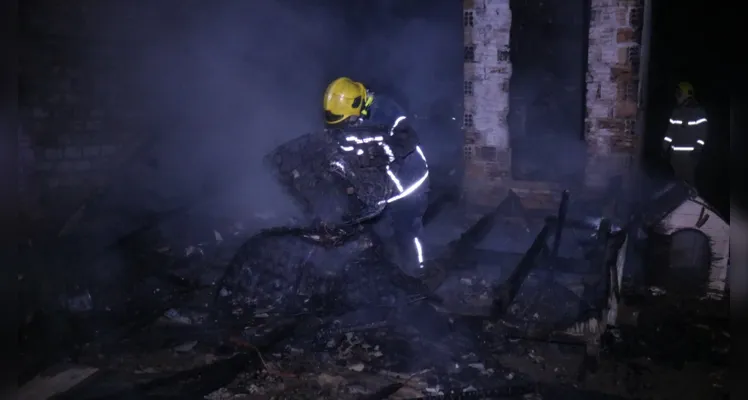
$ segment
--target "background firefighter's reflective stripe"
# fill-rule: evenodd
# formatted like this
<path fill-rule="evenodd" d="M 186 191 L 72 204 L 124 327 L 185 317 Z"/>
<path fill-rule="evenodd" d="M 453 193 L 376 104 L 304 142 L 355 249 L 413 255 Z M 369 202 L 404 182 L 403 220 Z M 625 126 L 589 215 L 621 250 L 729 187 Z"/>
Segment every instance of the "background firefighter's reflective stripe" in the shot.
<path fill-rule="evenodd" d="M 691 146 L 702 146 L 705 144 L 707 132 L 705 125 L 707 122 L 707 118 L 699 118 L 690 120 L 676 119 L 670 118 L 669 121 L 671 128 L 667 132 L 663 140 L 671 144 L 674 151 L 690 151 L 685 148 Z"/>
<path fill-rule="evenodd" d="M 694 150 L 696 148 L 689 146 L 671 146 L 671 148 L 673 151 L 680 152 L 689 152 Z"/>
<path fill-rule="evenodd" d="M 705 118 L 699 118 L 699 119 L 691 121 L 687 121 L 687 125 L 689 126 L 693 126 L 702 124 L 707 122 L 707 119 Z"/>
<path fill-rule="evenodd" d="M 675 125 L 684 125 L 684 121 L 687 126 L 693 126 L 700 125 L 707 122 L 707 118 L 701 118 L 694 120 L 689 120 L 687 121 L 674 119 L 670 118 L 672 119 L 669 119 L 670 124 Z"/>
<path fill-rule="evenodd" d="M 696 144 L 700 146 L 704 146 L 705 145 L 705 141 L 700 139 L 696 139 Z M 666 136 L 663 139 L 664 141 L 668 143 L 672 143 L 673 141 L 672 137 Z M 675 146 L 671 145 L 671 149 L 672 147 L 674 150 L 678 151 L 680 150 L 676 150 L 676 147 L 682 147 L 680 146 Z M 693 148 L 690 149 L 693 150 Z"/>

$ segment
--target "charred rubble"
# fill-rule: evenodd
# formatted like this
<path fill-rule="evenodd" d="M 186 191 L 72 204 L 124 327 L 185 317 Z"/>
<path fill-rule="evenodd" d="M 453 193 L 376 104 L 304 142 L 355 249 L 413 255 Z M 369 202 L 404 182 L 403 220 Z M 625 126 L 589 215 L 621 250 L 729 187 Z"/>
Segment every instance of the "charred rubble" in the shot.
<path fill-rule="evenodd" d="M 698 311 L 699 307 L 643 286 L 631 286 L 623 276 L 622 258 L 636 244 L 635 233 L 688 192 L 680 186 L 668 188 L 625 220 L 579 217 L 570 191 L 563 192 L 557 213 L 538 220 L 523 208 L 519 198 L 511 192 L 503 203 L 476 221 L 451 221 L 461 215 L 450 190 L 436 191 L 425 219 L 426 229 L 438 222 L 468 227 L 445 244 L 432 245 L 425 275 L 419 279 L 407 276 L 388 261 L 386 245 L 369 227 L 380 211 L 361 207 L 340 180 L 314 171 L 326 169 L 323 137 L 308 135 L 268 156 L 292 197 L 298 199 L 306 214 L 326 217 L 286 221 L 216 221 L 214 230 L 193 243 L 162 243 L 154 223 L 115 244 L 138 272 L 122 295 L 79 284 L 68 291 L 55 312 L 30 317 L 21 334 L 26 366 L 20 398 L 77 399 L 339 399 L 640 398 L 672 395 L 674 377 L 689 375 L 691 383 L 681 385 L 708 398 L 721 397 L 729 340 L 724 318 Z M 525 252 L 513 253 L 486 249 L 480 246 L 496 230 L 525 244 Z M 41 328 L 60 330 L 63 325 L 65 342 L 44 346 L 31 334 Z M 309 159 L 295 157 L 294 146 L 321 150 Z M 374 196 L 383 189 L 376 184 L 365 189 Z M 172 221 L 191 217 L 176 212 L 168 217 Z M 356 217 L 335 212 L 343 206 Z M 508 218 L 521 221 L 520 225 L 503 223 Z M 313 177 L 297 179 L 303 169 Z M 314 210 L 320 197 L 329 201 Z"/>

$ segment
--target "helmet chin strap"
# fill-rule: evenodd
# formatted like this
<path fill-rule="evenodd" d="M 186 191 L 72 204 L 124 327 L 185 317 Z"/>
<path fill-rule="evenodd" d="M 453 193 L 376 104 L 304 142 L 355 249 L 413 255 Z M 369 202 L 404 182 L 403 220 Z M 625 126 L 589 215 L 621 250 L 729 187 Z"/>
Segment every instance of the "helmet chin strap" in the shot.
<path fill-rule="evenodd" d="M 362 106 L 361 115 L 359 118 L 359 120 L 367 119 L 369 117 L 370 107 L 373 102 L 374 96 L 374 92 L 371 91 L 367 89 L 366 92 L 366 99 L 363 105 Z"/>

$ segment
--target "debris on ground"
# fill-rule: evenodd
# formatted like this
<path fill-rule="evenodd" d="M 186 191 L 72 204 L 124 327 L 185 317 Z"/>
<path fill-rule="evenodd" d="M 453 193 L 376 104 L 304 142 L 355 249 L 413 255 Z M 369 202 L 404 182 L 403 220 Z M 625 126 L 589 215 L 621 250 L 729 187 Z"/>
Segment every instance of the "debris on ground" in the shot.
<path fill-rule="evenodd" d="M 558 214 L 541 221 L 536 237 L 527 234 L 534 225 L 523 217 L 511 237 L 529 237 L 525 252 L 476 251 L 510 203 L 502 203 L 444 246 L 436 246 L 422 278 L 408 277 L 388 260 L 382 240 L 360 221 L 339 224 L 285 225 L 269 228 L 256 221 L 229 222 L 212 228 L 195 243 L 155 243 L 132 258 L 143 279 L 133 279 L 123 299 L 77 286 L 64 299 L 72 350 L 58 356 L 97 373 L 82 378 L 55 398 L 75 400 L 153 398 L 192 399 L 480 399 L 495 398 L 560 399 L 683 398 L 685 393 L 704 399 L 724 397 L 730 338 L 725 316 L 711 311 L 725 307 L 708 300 L 686 301 L 658 288 L 626 287 L 616 266 L 627 230 L 602 217 L 578 221 L 568 215 L 569 192 L 563 192 Z M 41 381 L 27 379 L 28 391 Z M 577 256 L 566 255 L 566 247 L 575 249 Z M 628 318 L 610 318 L 617 311 Z M 516 194 L 506 202 L 518 202 Z"/>

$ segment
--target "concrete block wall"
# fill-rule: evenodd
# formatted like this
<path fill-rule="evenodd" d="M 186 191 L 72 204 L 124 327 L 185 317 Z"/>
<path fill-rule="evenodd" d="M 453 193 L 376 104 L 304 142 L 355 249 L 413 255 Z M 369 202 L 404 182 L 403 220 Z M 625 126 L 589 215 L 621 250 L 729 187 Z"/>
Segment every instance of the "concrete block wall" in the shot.
<path fill-rule="evenodd" d="M 20 36 L 22 43 L 20 54 L 19 105 L 20 117 L 19 144 L 22 164 L 19 172 L 25 213 L 35 219 L 57 217 L 49 214 L 69 213 L 105 181 L 123 143 L 129 139 L 125 114 L 128 107 L 118 92 L 117 71 L 126 68 L 125 56 L 116 51 L 117 44 L 99 42 L 82 31 L 84 15 L 82 7 L 88 2 L 45 2 L 36 5 L 31 14 L 22 14 Z"/>
<path fill-rule="evenodd" d="M 591 0 L 588 57 L 585 134 L 588 147 L 588 157 L 585 175 L 585 186 L 591 190 L 604 189 L 612 177 L 619 176 L 626 177 L 632 163 L 635 150 L 634 129 L 637 114 L 638 98 L 638 80 L 643 5 L 641 0 Z"/>
<path fill-rule="evenodd" d="M 466 160 L 464 186 L 467 203 L 484 203 L 488 200 L 501 197 L 501 192 L 506 188 L 500 183 L 511 176 L 511 153 L 509 132 L 507 120 L 509 108 L 509 82 L 512 71 L 511 62 L 509 58 L 509 43 L 511 20 L 511 13 L 508 0 L 463 0 L 464 44 L 464 111 L 463 126 L 465 137 L 464 153 Z"/>

